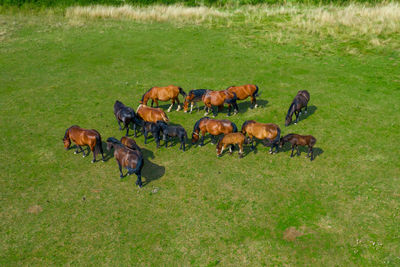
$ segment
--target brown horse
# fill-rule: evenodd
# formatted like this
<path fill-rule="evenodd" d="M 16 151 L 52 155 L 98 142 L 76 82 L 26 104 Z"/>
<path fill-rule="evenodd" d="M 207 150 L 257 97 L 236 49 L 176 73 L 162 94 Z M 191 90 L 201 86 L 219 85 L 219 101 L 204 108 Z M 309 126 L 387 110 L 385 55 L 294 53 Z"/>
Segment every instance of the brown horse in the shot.
<path fill-rule="evenodd" d="M 162 109 L 158 108 L 154 108 L 150 107 L 140 104 L 136 112 L 139 117 L 145 121 L 155 123 L 160 120 L 166 122 L 170 121 L 169 120 L 166 114 Z"/>
<path fill-rule="evenodd" d="M 317 141 L 316 138 L 311 135 L 307 135 L 305 136 L 291 133 L 285 136 L 280 139 L 280 147 L 284 147 L 282 146 L 287 142 L 291 143 L 292 148 L 291 157 L 293 157 L 293 153 L 295 148 L 296 148 L 296 155 L 300 155 L 299 149 L 298 146 L 308 146 L 308 152 L 306 157 L 309 157 L 310 152 L 311 153 L 310 158 L 311 162 L 314 158 L 313 151 L 313 147 Z"/>
<path fill-rule="evenodd" d="M 71 144 L 71 139 L 76 145 L 76 150 L 74 154 L 81 152 L 83 153 L 83 157 L 87 157 L 86 156 L 85 152 L 81 146 L 88 145 L 92 152 L 93 156 L 92 164 L 96 161 L 96 153 L 100 152 L 102 155 L 102 159 L 104 162 L 104 158 L 102 146 L 101 136 L 99 132 L 93 129 L 91 130 L 84 129 L 76 125 L 74 125 L 66 130 L 63 140 L 65 149 L 68 150 Z"/>
<path fill-rule="evenodd" d="M 248 85 L 236 86 L 231 86 L 226 89 L 227 90 L 230 92 L 232 92 L 236 93 L 238 100 L 243 100 L 249 97 L 250 95 L 251 99 L 251 103 L 255 109 L 256 107 L 257 109 L 256 96 L 258 96 L 258 91 L 259 89 L 257 85 L 251 84 L 246 84 Z"/>
<path fill-rule="evenodd" d="M 307 106 L 310 99 L 310 95 L 307 90 L 302 90 L 297 92 L 297 94 L 293 100 L 286 116 L 285 122 L 285 126 L 288 126 L 292 121 L 292 117 L 294 113 L 296 116 L 295 124 L 297 123 L 301 114 L 301 111 L 304 106 L 305 108 L 305 113 L 307 113 Z"/>
<path fill-rule="evenodd" d="M 133 150 L 137 150 L 137 151 L 141 152 L 141 149 L 140 148 L 135 141 L 135 140 L 132 139 L 128 137 L 124 136 L 123 136 L 120 141 L 122 144 L 129 148 Z"/>
<path fill-rule="evenodd" d="M 195 123 L 192 135 L 192 144 L 196 143 L 199 139 L 200 131 L 202 136 L 200 143 L 200 147 L 204 145 L 205 132 L 206 134 L 207 132 L 213 136 L 217 136 L 221 134 L 227 134 L 233 132 L 237 132 L 237 126 L 232 122 L 228 120 L 220 120 L 212 119 L 208 117 L 203 117 Z"/>
<path fill-rule="evenodd" d="M 197 107 L 199 111 L 199 108 L 196 103 L 202 101 L 202 98 L 205 93 L 212 90 L 202 89 L 195 89 L 197 90 L 193 90 L 189 91 L 189 92 L 185 98 L 184 105 L 184 111 L 185 113 L 188 112 L 189 106 L 189 102 L 191 105 L 190 109 L 190 113 L 192 112 L 193 108 L 193 106 L 197 106 Z"/>
<path fill-rule="evenodd" d="M 180 105 L 179 96 L 180 93 L 185 98 L 186 94 L 181 87 L 171 85 L 164 87 L 153 87 L 148 90 L 142 97 L 140 104 L 148 105 L 147 104 L 148 100 L 150 99 L 152 100 L 151 107 L 153 107 L 153 103 L 155 102 L 156 103 L 156 107 L 158 107 L 158 101 L 167 101 L 172 100 L 172 104 L 171 105 L 168 109 L 167 111 L 170 112 L 176 100 L 178 105 L 177 112 L 181 109 Z"/>
<path fill-rule="evenodd" d="M 239 109 L 237 103 L 236 104 L 237 97 L 236 93 L 230 92 L 226 90 L 218 91 L 210 91 L 212 90 L 208 91 L 203 95 L 202 100 L 204 103 L 206 107 L 206 111 L 205 116 L 209 115 L 210 110 L 210 108 L 213 113 L 215 118 L 216 115 L 217 117 L 218 111 L 222 110 L 224 103 L 228 104 L 228 116 L 230 116 L 231 108 L 232 104 L 234 108 L 235 109 L 234 114 L 238 113 Z M 217 106 L 219 110 L 214 112 L 214 111 L 211 106 Z"/>
<path fill-rule="evenodd" d="M 241 131 L 244 135 L 248 134 L 251 144 L 251 149 L 254 150 L 254 138 L 265 141 L 267 139 L 268 143 L 263 142 L 265 146 L 269 145 L 271 146 L 270 153 L 273 154 L 273 148 L 276 147 L 276 153 L 278 152 L 278 148 L 280 137 L 281 131 L 278 125 L 270 123 L 259 123 L 253 120 L 246 120 L 242 126 Z"/>
<path fill-rule="evenodd" d="M 229 146 L 229 152 L 231 155 L 234 149 L 234 145 L 237 144 L 239 147 L 239 158 L 243 158 L 243 145 L 245 142 L 245 137 L 241 132 L 237 132 L 235 133 L 230 133 L 226 134 L 221 138 L 216 146 L 217 153 L 217 157 L 220 157 L 227 146 Z"/>
<path fill-rule="evenodd" d="M 136 150 L 132 150 L 124 145 L 114 137 L 107 138 L 107 150 L 114 149 L 114 156 L 118 164 L 120 173 L 120 178 L 123 178 L 124 176 L 122 172 L 122 167 L 126 167 L 128 171 L 127 175 L 134 173 L 137 175 L 137 180 L 135 184 L 142 188 L 141 173 L 144 162 L 143 158 L 142 153 Z"/>

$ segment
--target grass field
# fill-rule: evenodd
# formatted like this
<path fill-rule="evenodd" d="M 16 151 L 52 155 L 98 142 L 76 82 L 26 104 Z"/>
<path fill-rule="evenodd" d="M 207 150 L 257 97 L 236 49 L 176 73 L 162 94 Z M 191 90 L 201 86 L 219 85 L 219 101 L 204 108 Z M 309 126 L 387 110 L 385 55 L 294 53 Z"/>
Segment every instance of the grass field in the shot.
<path fill-rule="evenodd" d="M 1 266 L 62 265 L 128 265 L 161 266 L 186 265 L 205 266 L 314 265 L 321 266 L 400 265 L 400 61 L 398 28 L 379 33 L 374 37 L 371 32 L 351 34 L 351 28 L 335 27 L 312 31 L 302 27 L 294 29 L 288 13 L 253 20 L 242 13 L 224 23 L 208 19 L 191 23 L 171 21 L 138 21 L 127 19 L 95 19 L 68 17 L 57 14 L 38 15 L 3 12 L 0 16 L 0 149 L 1 156 L 0 261 Z M 302 155 L 291 159 L 288 147 L 272 156 L 260 143 L 255 153 L 246 148 L 244 159 L 226 154 L 221 158 L 216 157 L 215 146 L 210 143 L 203 147 L 190 146 L 184 154 L 177 146 L 157 150 L 153 140 L 145 146 L 142 135 L 135 140 L 144 148 L 145 162 L 143 173 L 145 185 L 142 189 L 135 187 L 135 176 L 120 179 L 115 159 L 90 164 L 91 156 L 84 158 L 63 149 L 62 139 L 65 129 L 74 124 L 99 130 L 104 140 L 109 136 L 122 137 L 112 111 L 116 99 L 136 108 L 141 95 L 152 86 L 174 84 L 181 86 L 187 91 L 196 88 L 220 89 L 246 83 L 255 83 L 260 87 L 259 109 L 249 110 L 249 99 L 239 103 L 240 114 L 229 118 L 239 126 L 247 119 L 280 124 L 283 133 L 313 134 L 317 139 L 315 160 L 311 162 Z M 310 91 L 309 114 L 296 125 L 284 127 L 284 119 L 291 100 L 300 88 Z M 203 112 L 188 114 L 174 111 L 168 114 L 171 122 L 183 125 L 190 135 L 195 121 L 202 117 Z M 226 110 L 217 117 L 226 118 Z M 380 44 L 369 41 L 377 37 Z"/>

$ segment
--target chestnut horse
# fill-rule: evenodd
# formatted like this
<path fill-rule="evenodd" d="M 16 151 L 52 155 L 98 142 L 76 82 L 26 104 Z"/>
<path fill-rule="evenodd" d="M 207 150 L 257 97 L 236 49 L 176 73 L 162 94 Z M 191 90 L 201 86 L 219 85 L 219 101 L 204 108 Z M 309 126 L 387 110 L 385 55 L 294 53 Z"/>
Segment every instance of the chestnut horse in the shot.
<path fill-rule="evenodd" d="M 128 137 L 124 136 L 120 139 L 120 142 L 127 147 L 133 150 L 137 150 L 137 151 L 141 152 L 141 149 L 140 148 L 135 141 L 135 140 L 132 139 Z"/>
<path fill-rule="evenodd" d="M 195 123 L 192 135 L 192 144 L 196 143 L 199 139 L 200 131 L 202 136 L 199 146 L 203 146 L 204 144 L 205 133 L 209 132 L 208 133 L 213 136 L 217 136 L 221 134 L 227 134 L 233 132 L 237 132 L 237 126 L 232 122 L 228 120 L 220 120 L 212 119 L 208 117 L 203 117 Z"/>
<path fill-rule="evenodd" d="M 216 115 L 217 116 L 219 110 L 220 111 L 223 107 L 224 103 L 228 104 L 228 116 L 230 116 L 231 108 L 232 104 L 234 108 L 235 109 L 234 114 L 238 113 L 239 109 L 237 103 L 236 104 L 237 97 L 236 93 L 230 92 L 226 90 L 218 91 L 210 91 L 212 90 L 208 91 L 203 95 L 202 100 L 204 103 L 206 107 L 206 113 L 203 115 L 207 116 L 209 113 L 211 108 L 211 112 L 212 110 L 215 118 Z M 213 112 L 212 106 L 216 106 L 218 107 L 218 111 Z"/>
<path fill-rule="evenodd" d="M 307 135 L 305 136 L 291 133 L 285 136 L 280 139 L 280 147 L 284 147 L 282 146 L 287 142 L 291 143 L 292 148 L 291 157 L 293 157 L 293 153 L 295 148 L 297 149 L 296 154 L 298 155 L 300 154 L 298 146 L 308 146 L 308 152 L 306 157 L 309 157 L 310 152 L 311 153 L 310 158 L 311 162 L 314 158 L 313 151 L 313 147 L 317 141 L 316 138 L 311 135 Z"/>
<path fill-rule="evenodd" d="M 259 89 L 257 85 L 251 84 L 245 84 L 247 85 L 237 86 L 231 86 L 226 89 L 228 91 L 236 93 L 238 100 L 243 100 L 249 97 L 250 95 L 251 99 L 251 103 L 255 109 L 256 107 L 257 109 L 256 97 L 258 94 Z"/>
<path fill-rule="evenodd" d="M 136 150 L 132 150 L 124 145 L 114 137 L 107 138 L 107 150 L 114 149 L 114 156 L 118 164 L 120 173 L 120 178 L 123 178 L 124 176 L 122 172 L 122 167 L 126 167 L 128 171 L 127 175 L 134 173 L 137 175 L 137 180 L 135 184 L 142 188 L 141 173 L 144 163 L 142 153 Z"/>
<path fill-rule="evenodd" d="M 243 158 L 243 145 L 245 142 L 245 137 L 241 132 L 237 132 L 235 133 L 230 133 L 226 134 L 221 138 L 216 146 L 217 153 L 217 157 L 220 157 L 222 154 L 224 149 L 228 146 L 229 146 L 229 152 L 231 155 L 234 149 L 234 145 L 237 144 L 239 147 L 239 158 Z"/>
<path fill-rule="evenodd" d="M 288 126 L 292 121 L 292 119 L 293 113 L 296 115 L 295 125 L 297 123 L 301 114 L 301 110 L 304 106 L 305 108 L 305 113 L 307 113 L 307 106 L 310 99 L 310 95 L 307 90 L 302 90 L 297 92 L 297 94 L 293 100 L 286 116 L 285 122 L 285 126 Z"/>
<path fill-rule="evenodd" d="M 158 108 L 154 108 L 150 107 L 140 104 L 136 112 L 138 116 L 142 119 L 147 122 L 151 122 L 155 123 L 160 120 L 166 122 L 170 121 L 169 120 L 166 114 L 162 109 Z"/>
<path fill-rule="evenodd" d="M 153 107 L 153 103 L 155 102 L 156 103 L 156 107 L 158 107 L 158 101 L 167 101 L 172 100 L 172 104 L 171 105 L 168 109 L 167 111 L 170 112 L 176 100 L 178 105 L 177 112 L 181 109 L 180 105 L 179 96 L 180 93 L 183 97 L 186 97 L 186 94 L 181 87 L 171 85 L 164 87 L 153 87 L 148 90 L 142 97 L 140 104 L 148 105 L 147 104 L 148 100 L 150 99 L 152 100 L 151 107 Z"/>
<path fill-rule="evenodd" d="M 136 125 L 140 126 L 140 122 L 137 117 L 133 109 L 127 106 L 126 106 L 121 102 L 117 100 L 114 105 L 114 114 L 116 118 L 119 125 L 119 130 L 123 130 L 120 123 L 122 122 L 124 126 L 125 129 L 126 127 L 126 136 L 130 135 L 129 134 L 129 126 L 132 122 L 133 125 L 134 133 L 135 138 L 137 136 L 136 129 Z"/>
<path fill-rule="evenodd" d="M 208 91 L 212 91 L 211 90 L 205 89 L 195 89 L 197 90 L 193 90 L 189 91 L 189 92 L 185 98 L 184 105 L 184 107 L 183 108 L 185 113 L 188 112 L 189 104 L 190 102 L 191 106 L 190 109 L 190 113 L 192 112 L 193 108 L 193 106 L 197 106 L 197 107 L 199 111 L 199 108 L 196 103 L 202 101 L 202 98 L 204 94 Z"/>
<path fill-rule="evenodd" d="M 87 157 L 86 156 L 85 152 L 81 146 L 88 145 L 92 152 L 93 156 L 92 164 L 96 161 L 96 155 L 99 151 L 102 155 L 102 159 L 104 162 L 104 158 L 102 146 L 101 136 L 99 132 L 93 129 L 91 130 L 84 129 L 76 125 L 73 125 L 66 130 L 63 140 L 65 149 L 68 150 L 71 144 L 71 139 L 76 145 L 76 150 L 74 154 L 81 152 L 83 153 L 83 157 Z"/>
<path fill-rule="evenodd" d="M 259 123 L 253 120 L 246 120 L 242 126 L 241 131 L 244 135 L 248 134 L 251 144 L 251 149 L 254 150 L 254 138 L 265 141 L 266 139 L 269 143 L 264 143 L 264 145 L 271 145 L 270 153 L 273 154 L 273 148 L 275 147 L 278 153 L 278 148 L 280 137 L 281 131 L 278 125 L 270 123 Z"/>

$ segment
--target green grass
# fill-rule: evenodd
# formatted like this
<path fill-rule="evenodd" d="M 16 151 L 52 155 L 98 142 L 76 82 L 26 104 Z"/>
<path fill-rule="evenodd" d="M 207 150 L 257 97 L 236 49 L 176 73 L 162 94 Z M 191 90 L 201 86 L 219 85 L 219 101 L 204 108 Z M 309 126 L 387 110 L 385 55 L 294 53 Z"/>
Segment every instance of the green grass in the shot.
<path fill-rule="evenodd" d="M 398 266 L 400 262 L 400 163 L 399 159 L 400 117 L 400 91 L 399 52 L 390 48 L 370 50 L 355 56 L 340 50 L 334 53 L 317 53 L 298 44 L 296 40 L 280 43 L 257 40 L 259 32 L 251 28 L 206 27 L 199 25 L 175 25 L 167 23 L 139 23 L 127 21 L 97 20 L 75 24 L 59 16 L 48 17 L 9 15 L 3 13 L 0 17 L 1 30 L 0 55 L 0 149 L 1 156 L 0 264 L 4 266 L 27 265 L 193 265 L 197 266 L 232 265 L 317 265 L 321 266 L 374 265 Z M 280 124 L 283 133 L 313 134 L 316 138 L 319 154 L 313 162 L 305 158 L 304 150 L 300 157 L 290 158 L 288 149 L 272 156 L 266 147 L 259 145 L 256 153 L 250 152 L 242 159 L 227 154 L 217 159 L 214 145 L 209 143 L 204 147 L 191 146 L 184 154 L 177 147 L 156 149 L 154 141 L 144 146 L 142 137 L 135 139 L 145 150 L 144 181 L 148 183 L 141 189 L 135 188 L 133 176 L 120 180 L 115 159 L 90 164 L 91 157 L 83 158 L 63 149 L 62 139 L 65 129 L 74 124 L 99 130 L 105 140 L 108 136 L 122 137 L 112 111 L 116 99 L 136 108 L 143 92 L 152 86 L 174 84 L 181 86 L 187 91 L 193 88 L 221 89 L 245 83 L 254 83 L 260 86 L 262 109 L 247 110 L 249 100 L 240 103 L 241 113 L 231 118 L 239 127 L 247 119 Z M 307 89 L 311 94 L 310 109 L 315 111 L 296 125 L 284 128 L 284 118 L 291 100 L 299 89 Z M 171 121 L 183 125 L 190 135 L 194 124 L 204 112 L 189 114 L 174 111 L 168 114 Z M 283 240 L 283 234 L 291 226 L 305 234 L 291 242 Z M 36 214 L 27 210 L 37 204 L 44 210 Z M 227 118 L 224 111 L 217 118 Z"/>

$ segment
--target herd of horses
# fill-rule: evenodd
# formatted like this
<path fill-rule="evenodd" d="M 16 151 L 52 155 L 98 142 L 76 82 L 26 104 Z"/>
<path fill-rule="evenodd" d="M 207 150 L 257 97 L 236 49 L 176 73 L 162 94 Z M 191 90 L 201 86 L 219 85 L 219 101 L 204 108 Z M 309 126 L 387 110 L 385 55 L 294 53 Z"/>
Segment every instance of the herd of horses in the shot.
<path fill-rule="evenodd" d="M 139 128 L 144 138 L 145 145 L 150 133 L 153 137 L 159 149 L 161 138 L 166 148 L 171 138 L 178 138 L 180 143 L 180 149 L 185 150 L 187 138 L 186 130 L 180 125 L 170 125 L 168 116 L 162 109 L 158 108 L 158 101 L 171 101 L 171 106 L 166 111 L 170 112 L 176 102 L 178 106 L 177 111 L 181 110 L 179 96 L 184 96 L 183 112 L 191 112 L 200 100 L 204 103 L 206 114 L 194 124 L 190 143 L 195 144 L 199 142 L 199 146 L 203 146 L 206 134 L 210 134 L 212 142 L 216 144 L 217 157 L 220 157 L 225 149 L 229 148 L 230 155 L 237 145 L 239 149 L 239 158 L 243 157 L 243 146 L 249 144 L 251 150 L 255 150 L 254 141 L 259 140 L 266 146 L 270 146 L 270 154 L 275 153 L 287 143 L 291 144 L 292 151 L 291 158 L 295 149 L 298 156 L 299 152 L 299 146 L 308 146 L 307 156 L 312 161 L 314 157 L 313 148 L 317 140 L 312 135 L 302 135 L 291 133 L 281 138 L 281 130 L 277 124 L 271 123 L 263 123 L 252 120 L 247 120 L 242 124 L 240 132 L 233 121 L 214 119 L 206 116 L 211 112 L 216 116 L 227 103 L 229 117 L 233 106 L 235 115 L 239 110 L 236 100 L 242 100 L 251 97 L 251 108 L 257 108 L 256 98 L 260 89 L 255 85 L 249 84 L 241 86 L 231 86 L 224 90 L 218 91 L 203 89 L 191 90 L 187 95 L 181 87 L 171 85 L 166 87 L 153 87 L 144 94 L 136 111 L 117 100 L 114 105 L 114 113 L 120 130 L 126 130 L 125 135 L 119 140 L 113 137 L 109 137 L 106 142 L 108 151 L 114 150 L 114 156 L 118 164 L 121 179 L 123 176 L 122 167 L 128 170 L 127 175 L 137 174 L 136 186 L 142 187 L 141 173 L 144 163 L 142 151 L 133 139 L 128 137 L 131 124 L 136 138 Z M 104 158 L 101 136 L 99 132 L 93 129 L 89 130 L 73 125 L 66 130 L 63 140 L 65 149 L 69 149 L 73 141 L 76 145 L 75 154 L 82 152 L 84 158 L 87 154 L 81 146 L 88 146 L 92 152 L 93 156 L 92 164 L 96 161 L 96 155 L 101 154 L 103 162 Z M 285 127 L 291 123 L 294 114 L 296 117 L 295 124 L 297 123 L 303 109 L 306 114 L 310 95 L 305 89 L 297 93 L 290 106 L 285 119 Z M 146 105 L 151 99 L 151 106 Z M 152 107 L 155 102 L 156 107 Z"/>

